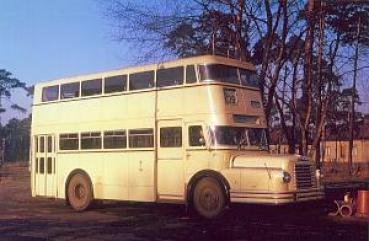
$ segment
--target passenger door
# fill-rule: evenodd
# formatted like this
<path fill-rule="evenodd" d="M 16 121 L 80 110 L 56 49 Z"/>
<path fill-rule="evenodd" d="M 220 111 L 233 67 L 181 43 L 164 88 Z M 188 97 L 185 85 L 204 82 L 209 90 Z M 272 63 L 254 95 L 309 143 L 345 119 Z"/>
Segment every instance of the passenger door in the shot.
<path fill-rule="evenodd" d="M 55 144 L 55 139 L 53 135 L 40 135 L 35 137 L 36 141 L 35 146 L 35 188 L 37 196 L 41 196 L 56 197 L 56 167 Z"/>
<path fill-rule="evenodd" d="M 183 200 L 185 187 L 184 178 L 183 142 L 183 125 L 181 119 L 175 119 L 171 120 L 160 120 L 158 123 L 158 160 L 157 164 L 158 172 L 157 176 L 158 192 L 158 198 L 164 200 Z"/>

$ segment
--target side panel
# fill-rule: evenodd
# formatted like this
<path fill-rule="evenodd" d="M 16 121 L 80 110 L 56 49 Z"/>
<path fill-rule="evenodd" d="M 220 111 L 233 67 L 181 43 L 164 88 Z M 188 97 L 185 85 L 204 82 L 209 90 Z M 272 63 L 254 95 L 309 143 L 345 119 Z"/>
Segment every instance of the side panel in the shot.
<path fill-rule="evenodd" d="M 154 166 L 155 164 L 154 151 L 149 150 L 147 151 L 134 151 L 130 153 L 129 168 L 129 200 L 134 201 L 155 201 L 156 197 L 155 193 L 154 178 Z"/>
<path fill-rule="evenodd" d="M 104 154 L 102 161 L 104 164 L 103 172 L 103 176 L 98 178 L 101 180 L 96 180 L 95 192 L 97 197 L 102 198 L 116 199 L 127 200 L 129 195 L 129 159 L 129 154 L 126 152 L 108 152 Z"/>
<path fill-rule="evenodd" d="M 65 187 L 68 176 L 73 170 L 80 169 L 84 171 L 90 176 L 93 186 L 94 194 L 94 198 L 99 199 L 124 200 L 141 201 L 155 201 L 154 176 L 154 153 L 151 149 L 147 151 L 126 151 L 104 152 L 100 151 L 84 152 L 79 152 L 59 153 L 58 157 L 60 165 L 60 174 L 58 180 L 58 187 L 60 188 L 59 197 L 65 199 Z"/>

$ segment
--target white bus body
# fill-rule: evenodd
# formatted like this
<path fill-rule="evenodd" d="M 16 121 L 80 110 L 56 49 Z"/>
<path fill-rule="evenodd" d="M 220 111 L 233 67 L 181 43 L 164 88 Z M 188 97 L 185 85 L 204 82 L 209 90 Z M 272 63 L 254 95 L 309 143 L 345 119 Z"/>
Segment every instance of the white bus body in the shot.
<path fill-rule="evenodd" d="M 36 85 L 32 112 L 31 171 L 32 195 L 65 199 L 77 210 L 85 210 L 93 200 L 103 199 L 151 202 L 172 202 L 190 204 L 202 215 L 209 218 L 217 216 L 229 202 L 269 204 L 279 204 L 321 199 L 324 194 L 313 162 L 299 155 L 272 155 L 268 153 L 265 133 L 266 125 L 260 94 L 255 77 L 255 68 L 251 64 L 215 56 L 201 56 L 152 65 L 122 69 L 44 82 Z"/>

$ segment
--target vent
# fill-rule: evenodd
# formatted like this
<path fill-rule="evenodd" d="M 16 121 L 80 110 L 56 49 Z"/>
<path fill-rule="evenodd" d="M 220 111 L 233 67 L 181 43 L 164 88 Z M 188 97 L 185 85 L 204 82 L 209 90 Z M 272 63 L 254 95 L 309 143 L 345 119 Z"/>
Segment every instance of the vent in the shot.
<path fill-rule="evenodd" d="M 311 188 L 313 187 L 313 183 L 315 183 L 314 179 L 312 175 L 312 169 L 310 164 L 300 164 L 296 163 L 295 166 L 295 171 L 296 185 L 297 189 L 304 189 Z"/>
<path fill-rule="evenodd" d="M 259 117 L 257 116 L 242 115 L 238 114 L 233 114 L 233 121 L 236 123 L 254 124 L 259 124 Z"/>

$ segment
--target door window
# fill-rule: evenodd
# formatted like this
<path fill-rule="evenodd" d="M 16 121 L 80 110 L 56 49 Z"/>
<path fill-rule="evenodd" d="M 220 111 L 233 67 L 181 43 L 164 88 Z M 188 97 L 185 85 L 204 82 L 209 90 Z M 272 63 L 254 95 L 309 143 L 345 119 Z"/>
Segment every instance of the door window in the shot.
<path fill-rule="evenodd" d="M 163 147 L 181 147 L 182 145 L 182 128 L 180 127 L 166 127 L 160 129 L 160 146 Z"/>
<path fill-rule="evenodd" d="M 44 166 L 45 168 L 44 158 L 42 158 L 44 157 L 40 158 L 40 169 L 39 169 L 41 174 L 44 174 L 44 168 L 45 170 Z"/>
<path fill-rule="evenodd" d="M 47 152 L 50 153 L 51 153 L 53 148 L 52 147 L 52 143 L 53 145 L 52 141 L 52 137 L 50 136 L 48 136 L 47 139 Z"/>
<path fill-rule="evenodd" d="M 45 145 L 44 141 L 45 143 L 45 139 L 42 135 L 40 138 L 40 144 L 39 142 L 40 146 L 40 152 L 43 153 L 45 152 Z"/>
<path fill-rule="evenodd" d="M 52 159 L 53 158 L 49 157 L 47 159 L 47 174 L 51 174 L 52 172 Z"/>

